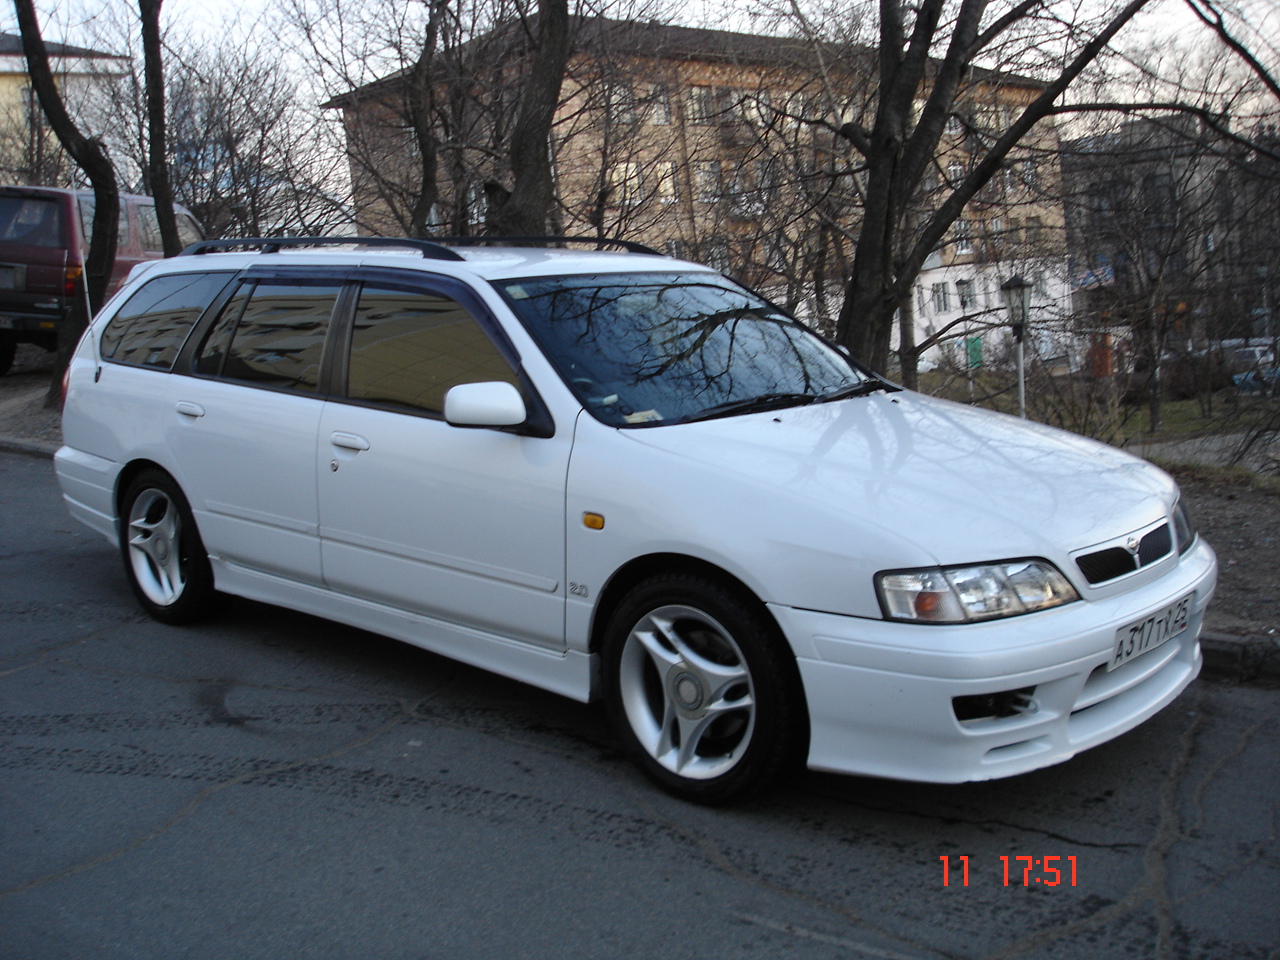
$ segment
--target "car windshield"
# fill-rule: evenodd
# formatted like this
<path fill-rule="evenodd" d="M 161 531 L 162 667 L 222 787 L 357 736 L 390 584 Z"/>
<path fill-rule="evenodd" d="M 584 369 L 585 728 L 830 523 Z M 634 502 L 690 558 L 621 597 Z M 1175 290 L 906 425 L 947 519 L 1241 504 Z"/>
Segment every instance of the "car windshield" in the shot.
<path fill-rule="evenodd" d="M 528 330 L 587 409 L 600 420 L 614 426 L 658 425 L 724 416 L 833 398 L 878 383 L 858 371 L 839 351 L 756 296 L 714 273 L 686 273 L 589 275 L 504 281 L 497 284 Z"/>

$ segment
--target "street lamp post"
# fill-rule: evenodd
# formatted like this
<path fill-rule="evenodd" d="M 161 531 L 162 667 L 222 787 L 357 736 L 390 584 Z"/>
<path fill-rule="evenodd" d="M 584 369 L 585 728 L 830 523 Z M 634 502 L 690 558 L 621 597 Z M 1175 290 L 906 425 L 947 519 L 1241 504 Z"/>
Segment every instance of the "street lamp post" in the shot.
<path fill-rule="evenodd" d="M 1018 397 L 1019 417 L 1026 419 L 1024 344 L 1031 284 L 1023 278 L 1020 273 L 1001 285 L 1000 289 L 1006 306 L 1009 311 L 1011 327 L 1016 345 L 1016 363 L 1018 386 Z"/>

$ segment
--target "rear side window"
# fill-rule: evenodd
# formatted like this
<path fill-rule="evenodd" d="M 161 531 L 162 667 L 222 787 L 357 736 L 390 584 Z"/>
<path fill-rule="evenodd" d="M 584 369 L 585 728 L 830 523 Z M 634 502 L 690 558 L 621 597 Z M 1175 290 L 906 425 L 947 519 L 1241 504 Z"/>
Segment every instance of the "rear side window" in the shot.
<path fill-rule="evenodd" d="M 78 196 L 78 203 L 80 214 L 82 233 L 86 243 L 91 243 L 93 234 L 93 222 L 96 205 L 96 198 L 91 194 Z M 120 202 L 117 233 L 117 245 L 122 248 L 130 243 L 130 226 L 128 214 L 127 202 L 122 198 Z"/>
<path fill-rule="evenodd" d="M 231 297 L 202 346 L 196 365 L 199 373 L 300 392 L 314 392 L 318 386 L 323 348 L 334 306 L 343 284 L 339 281 L 296 281 L 269 280 L 246 284 Z"/>
<path fill-rule="evenodd" d="M 195 220 L 189 215 L 179 211 L 176 214 L 177 228 L 180 242 L 184 247 L 199 241 L 204 238 Z"/>
<path fill-rule="evenodd" d="M 226 273 L 169 275 L 153 279 L 132 295 L 104 328 L 100 343 L 101 356 L 116 362 L 167 369 L 171 367 L 188 334 L 203 312 L 226 285 L 231 275 Z"/>
<path fill-rule="evenodd" d="M 56 200 L 13 196 L 0 196 L 0 242 L 40 247 L 56 248 L 62 245 L 61 217 L 59 205 Z"/>
<path fill-rule="evenodd" d="M 139 216 L 140 243 L 143 249 L 150 252 L 163 252 L 163 243 L 157 211 L 153 205 L 140 205 L 137 209 Z"/>
<path fill-rule="evenodd" d="M 442 415 L 445 393 L 453 386 L 464 383 L 501 380 L 518 385 L 518 377 L 467 310 L 449 297 L 367 285 L 361 292 L 353 324 L 349 364 L 347 397 L 365 402 L 392 405 Z"/>

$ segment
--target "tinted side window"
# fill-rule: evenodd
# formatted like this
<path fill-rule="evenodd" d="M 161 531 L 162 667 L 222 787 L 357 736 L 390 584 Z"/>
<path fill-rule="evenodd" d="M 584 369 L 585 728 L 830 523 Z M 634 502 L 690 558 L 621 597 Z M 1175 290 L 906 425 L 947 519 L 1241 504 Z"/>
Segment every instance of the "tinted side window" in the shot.
<path fill-rule="evenodd" d="M 153 205 L 142 205 L 137 208 L 139 216 L 139 229 L 142 249 L 152 252 L 159 252 L 163 250 L 163 244 L 157 212 Z"/>
<path fill-rule="evenodd" d="M 230 299 L 202 347 L 197 364 L 198 372 L 285 389 L 312 393 L 318 384 L 323 347 L 334 305 L 342 285 L 340 281 L 296 282 L 271 280 L 245 286 Z"/>
<path fill-rule="evenodd" d="M 93 220 L 96 207 L 96 198 L 92 195 L 79 195 L 78 200 L 82 235 L 86 244 L 92 242 L 93 226 Z M 121 198 L 118 218 L 117 237 L 117 247 L 123 247 L 129 245 L 130 231 L 127 202 Z"/>
<path fill-rule="evenodd" d="M 202 313 L 226 285 L 231 275 L 214 273 L 161 276 L 146 284 L 129 299 L 109 322 L 103 332 L 100 343 L 101 356 L 118 362 L 170 369 L 188 334 Z"/>
<path fill-rule="evenodd" d="M 464 383 L 498 380 L 518 384 L 517 376 L 466 309 L 447 297 L 367 285 L 361 292 L 354 320 L 348 371 L 348 398 L 390 404 L 442 415 L 446 391 L 453 386 Z"/>
<path fill-rule="evenodd" d="M 204 239 L 197 224 L 191 216 L 180 211 L 176 213 L 177 228 L 180 241 L 184 247 Z"/>

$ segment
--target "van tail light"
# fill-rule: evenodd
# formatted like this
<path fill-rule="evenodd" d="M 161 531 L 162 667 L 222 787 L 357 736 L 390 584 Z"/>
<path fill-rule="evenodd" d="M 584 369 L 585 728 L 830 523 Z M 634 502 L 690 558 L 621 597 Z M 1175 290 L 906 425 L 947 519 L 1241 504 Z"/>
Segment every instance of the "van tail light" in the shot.
<path fill-rule="evenodd" d="M 76 296 L 78 292 L 78 282 L 83 274 L 83 267 L 66 267 L 64 275 L 64 296 L 71 297 Z"/>

